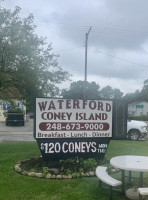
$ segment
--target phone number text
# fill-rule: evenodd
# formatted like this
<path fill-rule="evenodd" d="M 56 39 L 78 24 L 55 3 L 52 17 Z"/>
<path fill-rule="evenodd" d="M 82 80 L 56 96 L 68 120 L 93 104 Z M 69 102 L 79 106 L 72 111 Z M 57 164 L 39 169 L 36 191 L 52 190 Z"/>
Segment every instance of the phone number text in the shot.
<path fill-rule="evenodd" d="M 91 131 L 89 130 L 94 131 L 107 131 L 109 128 L 110 127 L 108 123 L 50 123 L 44 122 L 39 124 L 39 129 L 42 131 Z"/>

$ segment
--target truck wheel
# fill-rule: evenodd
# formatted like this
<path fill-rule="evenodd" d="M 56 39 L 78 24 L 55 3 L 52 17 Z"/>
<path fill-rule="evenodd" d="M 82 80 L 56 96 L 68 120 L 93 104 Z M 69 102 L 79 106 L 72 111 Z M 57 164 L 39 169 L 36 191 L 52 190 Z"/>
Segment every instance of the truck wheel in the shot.
<path fill-rule="evenodd" d="M 129 134 L 129 139 L 135 141 L 139 140 L 140 136 L 140 132 L 137 130 L 131 130 Z"/>

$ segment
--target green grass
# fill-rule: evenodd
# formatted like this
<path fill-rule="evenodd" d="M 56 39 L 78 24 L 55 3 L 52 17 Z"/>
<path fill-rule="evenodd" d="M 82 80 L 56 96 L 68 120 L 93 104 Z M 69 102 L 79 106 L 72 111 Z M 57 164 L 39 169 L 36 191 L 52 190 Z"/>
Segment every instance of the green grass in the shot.
<path fill-rule="evenodd" d="M 17 173 L 13 170 L 13 166 L 15 165 L 17 161 L 29 158 L 33 156 L 41 155 L 40 153 L 36 142 L 15 142 L 11 143 L 0 143 L 0 199 L 3 200 L 109 200 L 109 190 L 101 190 L 98 186 L 98 180 L 96 177 L 88 178 L 84 178 L 65 180 L 51 180 L 34 178 L 26 176 L 23 176 Z M 111 141 L 109 147 L 107 151 L 106 157 L 109 158 L 119 155 L 143 155 L 148 156 L 148 141 Z M 115 192 L 113 195 L 113 200 L 127 200 L 122 194 Z M 145 180 L 144 184 L 148 184 L 148 179 Z M 115 176 L 121 176 L 118 172 Z"/>

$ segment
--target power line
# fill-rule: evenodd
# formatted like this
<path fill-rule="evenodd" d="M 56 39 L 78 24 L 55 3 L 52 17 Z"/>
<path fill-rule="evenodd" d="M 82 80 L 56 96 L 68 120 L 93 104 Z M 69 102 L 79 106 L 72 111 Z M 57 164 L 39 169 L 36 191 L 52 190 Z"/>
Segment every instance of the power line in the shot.
<path fill-rule="evenodd" d="M 148 36 L 148 31 L 142 31 L 126 29 L 122 29 L 109 27 L 105 27 L 91 26 L 92 28 L 92 33 L 99 34 L 103 34 L 104 37 L 104 34 L 109 36 L 112 37 L 112 36 L 119 37 L 142 38 L 147 38 Z M 62 29 L 72 31 L 84 31 L 86 32 L 90 26 L 74 24 L 59 23 L 51 22 L 47 23 L 37 22 L 37 27 L 46 27 L 54 29 Z"/>
<path fill-rule="evenodd" d="M 101 28 L 98 26 L 91 25 L 92 28 L 94 29 L 91 31 L 97 32 L 98 30 L 101 31 L 99 30 L 104 31 L 112 31 L 121 32 L 125 32 L 130 33 L 128 32 L 140 34 L 142 33 L 143 34 L 147 34 L 148 36 L 148 31 L 142 31 L 134 30 L 126 29 L 122 29 L 110 27 L 101 27 Z M 89 30 L 88 29 L 90 26 L 90 25 L 82 25 L 74 24 L 66 23 L 62 23 L 52 22 L 46 23 L 38 22 L 42 25 L 49 26 L 55 26 L 53 27 L 57 26 L 57 25 L 62 27 L 63 25 L 63 28 L 67 28 L 78 29 L 84 29 L 85 27 L 85 30 Z"/>
<path fill-rule="evenodd" d="M 130 33 L 142 34 L 140 33 L 144 34 L 147 34 L 148 36 L 148 31 L 142 31 L 134 30 L 126 29 L 122 29 L 110 27 L 102 27 L 101 29 L 105 31 L 112 31 L 121 32 L 126 33 L 124 32 Z M 101 28 L 97 26 L 94 26 L 94 30 L 97 29 L 99 30 Z"/>
<path fill-rule="evenodd" d="M 87 31 L 89 26 L 85 26 L 75 25 L 68 24 L 58 23 L 47 23 L 49 24 L 43 23 L 38 23 L 37 21 L 37 25 L 38 29 L 40 27 L 46 27 L 50 28 L 61 29 L 75 31 Z"/>
<path fill-rule="evenodd" d="M 127 59 L 121 58 L 108 53 L 103 52 L 99 50 L 99 53 L 109 56 L 122 61 L 130 63 L 135 65 L 144 67 L 148 68 L 148 66 L 144 65 L 131 61 Z"/>
<path fill-rule="evenodd" d="M 83 48 L 83 46 L 80 46 L 78 47 L 66 49 L 60 50 L 56 52 L 58 53 L 67 51 L 74 50 L 81 48 Z"/>
<path fill-rule="evenodd" d="M 101 28 L 97 26 L 91 26 L 92 28 L 91 32 L 97 34 L 103 34 L 103 37 L 105 33 L 106 34 L 110 37 L 130 37 L 135 38 L 133 37 L 143 38 L 147 38 L 148 36 L 148 32 L 143 31 L 131 30 L 127 29 L 123 29 L 108 27 L 103 27 Z M 45 27 L 45 26 L 49 28 L 69 30 L 72 31 L 84 31 L 86 32 L 90 26 L 82 25 L 73 24 L 59 23 L 52 22 L 46 23 L 41 23 L 43 22 L 37 24 L 38 27 Z M 148 66 L 137 63 L 124 58 L 121 58 L 105 52 L 99 50 L 99 53 L 112 57 L 119 60 L 133 64 L 139 66 L 145 67 L 147 68 Z M 58 51 L 58 52 L 62 52 L 72 50 L 79 48 L 83 48 L 81 47 L 75 47 L 77 48 L 72 48 Z M 128 34 L 130 33 L 131 35 Z M 133 35 L 134 34 L 136 35 Z"/>

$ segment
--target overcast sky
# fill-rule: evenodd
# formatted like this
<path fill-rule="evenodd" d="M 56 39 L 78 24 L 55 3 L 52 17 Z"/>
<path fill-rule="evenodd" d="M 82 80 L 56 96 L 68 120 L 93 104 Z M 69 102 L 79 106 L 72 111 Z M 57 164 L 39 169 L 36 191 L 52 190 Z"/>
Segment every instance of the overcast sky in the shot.
<path fill-rule="evenodd" d="M 72 81 L 84 80 L 85 56 L 85 35 L 91 26 L 91 29 L 88 39 L 88 60 L 87 81 L 94 81 L 99 84 L 101 88 L 109 85 L 113 88 L 119 88 L 123 93 L 135 92 L 135 90 L 142 88 L 144 80 L 148 79 L 148 28 L 147 24 L 148 14 L 148 0 L 74 0 L 76 1 L 68 0 L 5 0 L 1 5 L 7 8 L 15 9 L 16 4 L 22 8 L 21 15 L 22 17 L 26 17 L 29 13 L 33 13 L 34 17 L 34 22 L 37 26 L 36 32 L 41 36 L 47 36 L 48 43 L 52 43 L 53 50 L 55 54 L 60 54 L 59 60 L 59 66 L 68 71 L 72 74 Z M 61 87 L 69 87 L 70 83 L 68 82 Z"/>

